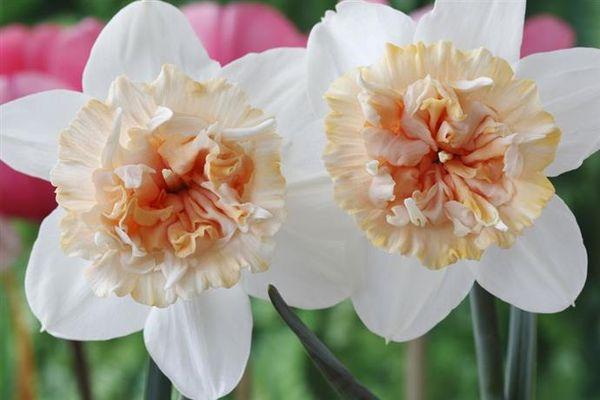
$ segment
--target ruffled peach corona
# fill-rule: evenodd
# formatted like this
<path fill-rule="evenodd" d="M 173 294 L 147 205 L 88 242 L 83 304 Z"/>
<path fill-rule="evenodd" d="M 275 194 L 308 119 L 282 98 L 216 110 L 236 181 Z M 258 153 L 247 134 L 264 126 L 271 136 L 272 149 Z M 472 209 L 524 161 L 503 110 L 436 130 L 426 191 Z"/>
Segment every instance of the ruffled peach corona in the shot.
<path fill-rule="evenodd" d="M 429 45 L 417 44 L 404 47 L 388 44 L 383 58 L 373 65 L 352 70 L 335 81 L 325 96 L 331 110 L 326 120 L 327 142 L 324 162 L 334 181 L 336 202 L 353 216 L 373 244 L 388 251 L 417 256 L 427 267 L 438 269 L 462 259 L 478 259 L 492 243 L 508 249 L 524 228 L 530 226 L 554 194 L 554 188 L 543 172 L 554 158 L 560 134 L 552 116 L 542 109 L 535 82 L 516 78 L 508 62 L 493 56 L 485 49 L 461 51 L 448 41 Z"/>
<path fill-rule="evenodd" d="M 57 201 L 68 212 L 61 225 L 63 250 L 68 254 L 86 258 L 90 263 L 86 273 L 97 295 L 104 296 L 114 293 L 120 296 L 130 295 L 140 303 L 162 307 L 212 287 L 231 287 L 239 281 L 241 269 L 248 268 L 254 272 L 266 270 L 273 246 L 271 238 L 279 228 L 284 215 L 284 180 L 280 171 L 280 141 L 275 132 L 274 120 L 248 104 L 244 92 L 221 78 L 197 83 L 170 65 L 163 67 L 159 77 L 150 84 L 134 83 L 122 76 L 113 82 L 106 102 L 90 100 L 60 137 L 59 162 L 52 174 L 52 182 L 57 188 Z"/>

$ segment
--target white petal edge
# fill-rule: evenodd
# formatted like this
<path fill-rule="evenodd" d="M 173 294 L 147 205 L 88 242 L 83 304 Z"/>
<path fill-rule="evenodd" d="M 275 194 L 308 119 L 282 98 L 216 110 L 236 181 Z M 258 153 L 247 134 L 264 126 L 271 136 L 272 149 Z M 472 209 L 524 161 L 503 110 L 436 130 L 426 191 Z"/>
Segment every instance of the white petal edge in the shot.
<path fill-rule="evenodd" d="M 404 257 L 398 254 L 389 254 L 371 246 L 368 250 L 361 284 L 351 298 L 356 311 L 363 323 L 373 332 L 383 337 L 388 341 L 402 342 L 421 336 L 431 329 L 457 307 L 470 291 L 474 280 L 466 262 L 460 262 L 440 270 L 430 270 L 420 264 L 419 259 Z"/>
<path fill-rule="evenodd" d="M 77 92 L 65 90 L 53 90 L 30 95 L 10 102 L 0 106 L 0 136 L 1 140 L 0 153 L 0 159 L 14 169 L 22 173 L 46 180 L 50 179 L 50 171 L 57 162 L 59 133 L 66 128 L 75 117 L 80 108 L 88 101 L 89 97 Z"/>
<path fill-rule="evenodd" d="M 38 236 L 31 253 L 25 279 L 25 288 L 27 300 L 31 309 L 42 325 L 42 329 L 57 337 L 74 340 L 106 340 L 124 336 L 141 330 L 144 326 L 150 308 L 136 302 L 129 297 L 121 298 L 114 296 L 104 298 L 98 297 L 93 293 L 84 276 L 84 269 L 90 263 L 85 260 L 64 255 L 59 247 L 59 222 L 65 212 L 57 208 L 42 222 Z"/>
<path fill-rule="evenodd" d="M 161 370 L 173 383 L 179 392 L 191 399 L 216 399 L 225 395 L 235 388 L 242 376 L 250 353 L 252 330 L 252 317 L 249 299 L 239 284 L 229 289 L 211 289 L 188 301 L 181 300 L 165 309 L 153 309 L 148 319 L 144 332 L 145 344 L 152 358 Z"/>
<path fill-rule="evenodd" d="M 559 312 L 572 305 L 584 286 L 587 274 L 587 254 L 577 222 L 568 206 L 556 195 L 548 205 L 538 220 L 534 221 L 534 225 L 525 232 L 510 249 L 504 250 L 493 247 L 487 250 L 480 264 L 472 267 L 478 283 L 495 296 L 523 310 L 538 313 L 548 313 Z"/>
<path fill-rule="evenodd" d="M 225 66 L 221 74 L 230 81 L 240 86 L 247 94 L 249 103 L 275 117 L 277 125 L 277 132 L 283 139 L 282 150 L 283 171 L 287 182 L 291 183 L 325 171 L 321 158 L 326 138 L 322 131 L 323 123 L 311 110 L 306 89 L 306 50 L 299 48 L 278 48 L 255 54 L 249 54 Z"/>
<path fill-rule="evenodd" d="M 187 19 L 179 9 L 165 2 L 152 0 L 145 0 L 132 3 L 120 10 L 109 22 L 101 32 L 93 47 L 83 74 L 83 92 L 99 99 L 104 99 L 113 80 L 120 75 L 124 75 L 137 82 L 152 82 L 159 74 L 163 64 L 174 64 L 188 75 L 197 80 L 204 80 L 216 74 L 220 67 L 216 61 L 211 60 L 194 32 Z"/>
<path fill-rule="evenodd" d="M 516 73 L 519 78 L 525 78 L 534 80 L 539 88 L 540 96 L 544 109 L 554 116 L 557 124 L 563 130 L 555 161 L 547 168 L 546 173 L 551 177 L 578 168 L 586 158 L 600 149 L 600 49 L 592 48 L 573 48 L 531 55 L 521 60 L 517 67 Z"/>
<path fill-rule="evenodd" d="M 324 116 L 328 110 L 323 97 L 332 82 L 346 72 L 356 67 L 361 66 L 371 65 L 381 57 L 386 43 L 393 43 L 397 45 L 406 45 L 413 41 L 415 29 L 414 21 L 408 16 L 388 6 L 360 1 L 343 1 L 336 6 L 336 12 L 328 11 L 320 23 L 316 24 L 310 33 L 307 45 L 308 55 L 307 61 L 308 67 L 308 90 L 312 106 L 318 116 Z"/>
<path fill-rule="evenodd" d="M 358 277 L 358 259 L 354 253 L 363 246 L 367 245 L 360 232 L 350 217 L 334 203 L 332 185 L 329 176 L 310 178 L 306 182 L 289 184 L 287 191 L 286 206 L 288 213 L 287 220 L 275 237 L 276 245 L 274 256 L 268 271 L 258 273 L 245 272 L 243 276 L 244 287 L 250 295 L 268 300 L 267 289 L 269 284 L 276 286 L 287 303 L 295 307 L 306 309 L 318 309 L 332 306 L 349 297 L 352 292 Z"/>
<path fill-rule="evenodd" d="M 525 0 L 501 0 L 475 1 L 437 0 L 433 10 L 426 14 L 420 19 L 416 29 L 415 42 L 432 43 L 438 41 L 452 41 L 456 47 L 467 50 L 484 47 L 490 50 L 493 54 L 513 63 L 519 60 L 525 15 Z"/>

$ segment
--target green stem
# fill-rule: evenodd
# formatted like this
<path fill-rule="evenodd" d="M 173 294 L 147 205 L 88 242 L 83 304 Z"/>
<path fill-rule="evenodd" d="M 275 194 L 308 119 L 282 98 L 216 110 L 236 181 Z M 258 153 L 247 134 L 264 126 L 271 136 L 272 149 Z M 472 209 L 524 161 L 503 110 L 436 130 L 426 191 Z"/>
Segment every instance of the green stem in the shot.
<path fill-rule="evenodd" d="M 318 338 L 313 332 L 308 329 L 300 319 L 289 307 L 285 302 L 277 290 L 273 285 L 269 285 L 268 294 L 275 309 L 287 325 L 298 338 L 311 359 L 329 383 L 338 393 L 343 399 L 354 400 L 377 400 L 377 397 L 353 377 L 349 371 L 335 356 Z"/>
<path fill-rule="evenodd" d="M 90 378 L 89 368 L 83 342 L 77 341 L 69 341 L 68 342 L 71 348 L 73 356 L 73 370 L 75 374 L 81 400 L 92 400 L 92 394 Z"/>
<path fill-rule="evenodd" d="M 148 371 L 145 394 L 145 400 L 167 400 L 171 399 L 171 382 L 162 372 L 154 362 L 151 357 L 149 357 L 148 366 Z"/>
<path fill-rule="evenodd" d="M 511 306 L 507 359 L 506 377 L 505 396 L 507 400 L 529 400 L 533 398 L 534 388 L 536 357 L 536 315 Z"/>
<path fill-rule="evenodd" d="M 495 298 L 479 285 L 475 283 L 470 293 L 471 317 L 472 318 L 477 360 L 480 395 L 481 400 L 503 400 L 503 381 L 502 360 L 500 340 L 498 332 L 498 321 L 495 302 Z"/>

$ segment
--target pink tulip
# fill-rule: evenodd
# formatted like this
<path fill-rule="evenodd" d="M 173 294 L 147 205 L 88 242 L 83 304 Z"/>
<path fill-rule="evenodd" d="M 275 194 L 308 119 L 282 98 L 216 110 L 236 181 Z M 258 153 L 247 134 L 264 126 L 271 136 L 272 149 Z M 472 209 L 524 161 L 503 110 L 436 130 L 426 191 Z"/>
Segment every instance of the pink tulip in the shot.
<path fill-rule="evenodd" d="M 211 57 L 225 64 L 250 52 L 259 52 L 275 47 L 301 47 L 306 45 L 306 36 L 300 33 L 295 26 L 276 10 L 266 5 L 240 2 L 222 6 L 214 2 L 207 1 L 188 5 L 182 9 Z"/>
<path fill-rule="evenodd" d="M 40 221 L 56 207 L 54 189 L 50 183 L 43 180 L 22 174 L 12 169 L 0 161 L 0 214 L 31 219 L 31 220 Z"/>
<path fill-rule="evenodd" d="M 45 24 L 29 29 L 20 25 L 13 25 L 0 29 L 0 52 L 2 56 L 0 63 L 0 104 L 37 92 L 54 89 L 66 89 L 79 90 L 81 86 L 81 76 L 92 46 L 102 27 L 101 23 L 92 19 L 85 19 L 76 25 L 63 28 L 56 25 Z M 41 220 L 56 207 L 54 189 L 51 184 L 45 181 L 25 175 L 13 170 L 4 163 L 0 163 L 0 214 L 37 220 Z"/>
<path fill-rule="evenodd" d="M 531 54 L 574 47 L 576 37 L 575 32 L 568 23 L 556 17 L 546 14 L 541 14 L 528 18 L 524 26 L 523 41 L 521 49 L 521 56 L 524 57 Z"/>
<path fill-rule="evenodd" d="M 29 32 L 27 28 L 21 25 L 15 25 L 10 25 L 0 30 L 0 52 L 1 56 L 0 65 L 0 74 L 4 75 L 13 73 L 23 69 L 25 65 L 24 60 L 24 45 L 27 41 L 29 36 Z"/>
<path fill-rule="evenodd" d="M 41 72 L 29 71 L 20 72 L 7 76 L 0 77 L 0 104 L 9 101 L 31 94 L 43 91 L 55 89 L 74 89 L 74 87 L 54 76 Z"/>
<path fill-rule="evenodd" d="M 25 66 L 28 70 L 47 71 L 48 61 L 53 45 L 61 31 L 61 27 L 57 25 L 47 24 L 42 24 L 32 28 L 29 34 L 29 37 L 24 47 L 24 56 Z"/>
<path fill-rule="evenodd" d="M 92 47 L 103 26 L 100 22 L 91 18 L 86 18 L 77 24 L 63 29 L 55 39 L 48 57 L 47 71 L 51 74 L 61 79 L 76 89 L 81 90 L 81 77 Z"/>

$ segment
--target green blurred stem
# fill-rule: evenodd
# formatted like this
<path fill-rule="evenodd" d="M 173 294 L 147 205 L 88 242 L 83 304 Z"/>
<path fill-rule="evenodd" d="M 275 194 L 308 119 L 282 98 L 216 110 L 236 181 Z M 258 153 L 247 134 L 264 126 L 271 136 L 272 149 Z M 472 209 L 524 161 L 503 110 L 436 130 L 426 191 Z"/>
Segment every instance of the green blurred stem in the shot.
<path fill-rule="evenodd" d="M 496 309 L 495 298 L 479 285 L 475 283 L 470 293 L 471 314 L 473 327 L 477 359 L 480 397 L 483 400 L 503 400 L 503 374 L 501 349 L 500 340 L 498 332 L 498 321 Z"/>
<path fill-rule="evenodd" d="M 81 400 L 92 400 L 92 391 L 90 377 L 89 366 L 83 342 L 69 340 L 68 342 L 71 348 L 73 359 L 73 371 L 75 375 Z"/>
<path fill-rule="evenodd" d="M 426 393 L 426 336 L 422 336 L 418 338 L 408 342 L 407 345 L 406 363 L 405 372 L 406 400 L 423 400 L 427 398 Z"/>
<path fill-rule="evenodd" d="M 533 398 L 534 390 L 537 346 L 536 341 L 536 315 L 511 306 L 507 359 L 506 375 L 505 396 L 507 400 L 528 400 Z"/>
<path fill-rule="evenodd" d="M 171 381 L 165 376 L 154 362 L 151 357 L 149 357 L 148 366 L 148 372 L 146 384 L 145 397 L 146 400 L 167 400 L 171 399 Z"/>

